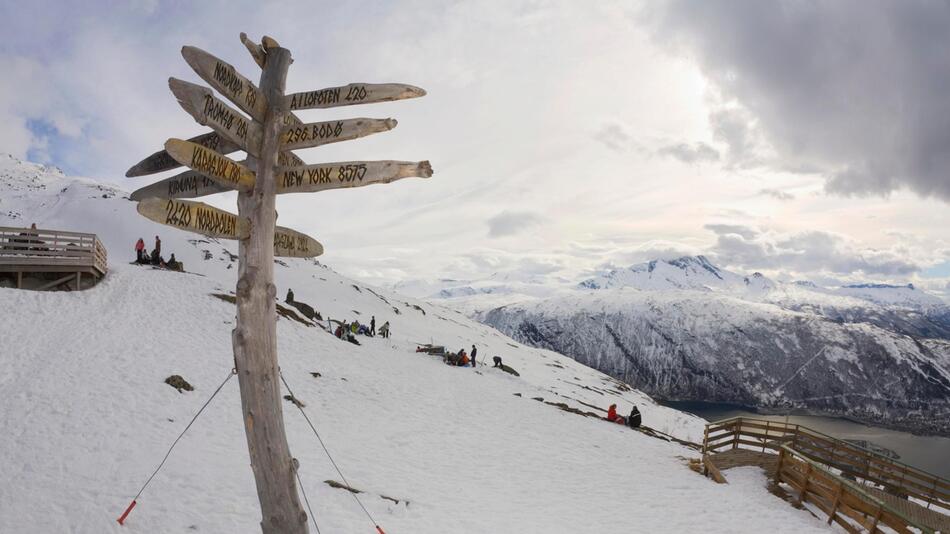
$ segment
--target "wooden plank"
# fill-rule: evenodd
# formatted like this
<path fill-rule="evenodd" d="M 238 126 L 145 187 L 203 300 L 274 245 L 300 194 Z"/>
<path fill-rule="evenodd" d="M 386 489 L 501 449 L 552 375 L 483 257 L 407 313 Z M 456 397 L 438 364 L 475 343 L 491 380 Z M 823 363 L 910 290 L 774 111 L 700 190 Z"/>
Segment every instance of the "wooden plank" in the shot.
<path fill-rule="evenodd" d="M 209 127 L 253 156 L 259 155 L 262 134 L 260 125 L 248 119 L 215 96 L 209 88 L 171 77 L 169 81 L 169 87 L 183 109 L 191 115 L 198 123 Z"/>
<path fill-rule="evenodd" d="M 201 78 L 245 112 L 255 121 L 263 123 L 267 107 L 266 99 L 256 85 L 242 75 L 230 64 L 199 48 L 192 46 L 183 46 L 181 52 L 183 58 Z"/>
<path fill-rule="evenodd" d="M 388 131 L 396 127 L 397 123 L 396 119 L 380 119 L 357 118 L 351 119 L 319 122 L 288 126 L 283 129 L 280 136 L 281 149 L 286 150 L 314 147 L 344 141 L 351 140 L 382 132 Z"/>
<path fill-rule="evenodd" d="M 278 226 L 275 228 L 274 245 L 274 255 L 281 257 L 310 258 L 319 256 L 323 254 L 323 246 L 316 240 L 304 234 L 288 228 Z"/>
<path fill-rule="evenodd" d="M 383 184 L 410 177 L 430 178 L 433 172 L 429 161 L 415 162 L 391 161 L 352 161 L 311 165 L 302 167 L 284 168 L 278 178 L 278 194 L 287 193 L 314 192 L 342 188 L 359 187 L 374 184 Z"/>
<path fill-rule="evenodd" d="M 719 469 L 709 455 L 704 455 L 703 460 L 704 465 L 707 471 L 714 481 L 720 484 L 726 484 L 727 481 Z"/>
<path fill-rule="evenodd" d="M 130 196 L 131 200 L 138 201 L 148 198 L 162 198 L 167 199 L 171 198 L 186 199 L 198 197 L 235 190 L 231 187 L 228 187 L 196 171 L 190 170 L 149 185 L 134 191 Z"/>
<path fill-rule="evenodd" d="M 421 97 L 426 95 L 426 91 L 418 87 L 406 84 L 392 83 L 377 84 L 369 83 L 353 83 L 343 86 L 333 87 L 291 94 L 285 97 L 289 110 L 321 109 L 353 105 L 394 101 Z"/>
<path fill-rule="evenodd" d="M 163 149 L 147 157 L 129 169 L 126 173 L 126 177 L 132 177 L 148 175 L 174 169 L 182 165 Z M 222 137 L 214 131 L 188 139 L 188 141 L 203 146 L 220 154 L 228 154 L 240 150 L 238 145 Z"/>
<path fill-rule="evenodd" d="M 240 34 L 240 39 L 256 63 L 263 69 L 265 65 L 265 53 L 263 49 L 259 44 L 255 43 L 248 38 L 246 33 L 242 32 Z"/>
<path fill-rule="evenodd" d="M 268 102 L 269 108 L 263 124 L 264 138 L 259 159 L 255 162 L 259 184 L 251 191 L 244 191 L 238 194 L 239 214 L 252 222 L 254 233 L 240 243 L 236 295 L 237 319 L 232 335 L 234 360 L 240 386 L 242 409 L 251 467 L 253 471 L 262 515 L 261 527 L 264 534 L 305 534 L 307 530 L 307 516 L 301 505 L 295 476 L 296 466 L 290 453 L 284 429 L 277 351 L 277 333 L 274 276 L 274 251 L 276 183 L 276 167 L 282 116 L 287 112 L 282 105 L 286 76 L 291 59 L 289 50 L 271 47 L 266 53 L 260 87 Z"/>
<path fill-rule="evenodd" d="M 138 203 L 137 210 L 140 214 L 158 223 L 193 232 L 213 237 L 228 239 L 245 239 L 249 234 L 250 225 L 247 219 L 238 216 L 203 203 L 183 200 L 148 198 Z"/>
<path fill-rule="evenodd" d="M 196 144 L 176 139 L 169 139 L 165 145 L 166 151 L 175 159 L 193 170 L 197 171 L 214 180 L 218 181 L 221 185 L 242 191 L 247 191 L 253 188 L 255 181 L 254 173 L 244 166 L 220 154 Z"/>

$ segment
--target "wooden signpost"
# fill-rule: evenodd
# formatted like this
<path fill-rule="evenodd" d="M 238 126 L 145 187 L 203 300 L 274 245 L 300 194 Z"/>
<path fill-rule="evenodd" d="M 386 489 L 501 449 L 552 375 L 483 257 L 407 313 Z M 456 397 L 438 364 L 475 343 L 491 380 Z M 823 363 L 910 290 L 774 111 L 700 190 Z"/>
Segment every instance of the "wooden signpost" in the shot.
<path fill-rule="evenodd" d="M 209 88 L 173 78 L 169 79 L 169 87 L 184 109 L 198 122 L 214 131 L 187 140 L 169 139 L 164 148 L 130 168 L 126 176 L 142 176 L 185 166 L 192 169 L 133 192 L 140 214 L 158 223 L 215 237 L 239 240 L 239 261 L 236 293 L 237 319 L 232 338 L 235 368 L 239 379 L 247 442 L 262 514 L 261 529 L 266 534 L 300 534 L 308 532 L 307 521 L 296 490 L 296 462 L 290 454 L 284 430 L 276 338 L 276 290 L 273 274 L 275 256 L 310 258 L 323 254 L 323 246 L 312 238 L 294 230 L 275 226 L 277 193 L 302 193 L 386 183 L 413 176 L 427 178 L 433 174 L 429 162 L 359 161 L 307 165 L 290 150 L 355 139 L 395 128 L 395 119 L 352 119 L 305 123 L 290 110 L 306 110 L 392 101 L 424 96 L 426 91 L 410 85 L 358 83 L 287 95 L 284 90 L 291 53 L 266 35 L 258 45 L 242 33 L 241 40 L 263 72 L 258 86 L 229 64 L 198 48 L 185 46 L 181 54 L 196 73 L 238 109 L 218 98 Z M 183 200 L 237 189 L 238 215 L 197 202 Z M 225 156 L 242 149 L 249 157 L 240 163 Z"/>

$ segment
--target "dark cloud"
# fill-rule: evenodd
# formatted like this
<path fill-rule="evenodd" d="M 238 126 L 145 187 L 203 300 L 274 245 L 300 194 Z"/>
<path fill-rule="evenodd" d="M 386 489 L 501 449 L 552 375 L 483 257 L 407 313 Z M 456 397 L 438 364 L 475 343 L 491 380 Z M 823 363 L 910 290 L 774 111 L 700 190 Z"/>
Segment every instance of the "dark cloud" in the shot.
<path fill-rule="evenodd" d="M 760 232 L 753 228 L 747 226 L 730 224 L 707 224 L 703 227 L 719 235 L 735 234 L 747 239 L 754 239 Z"/>
<path fill-rule="evenodd" d="M 796 197 L 789 193 L 781 191 L 776 189 L 770 188 L 764 188 L 759 191 L 759 195 L 765 196 L 769 196 L 775 199 L 783 201 L 788 201 L 792 200 Z"/>
<path fill-rule="evenodd" d="M 808 273 L 825 272 L 843 275 L 855 274 L 889 276 L 906 276 L 919 271 L 922 267 L 897 251 L 862 249 L 838 235 L 819 231 L 809 231 L 786 236 L 770 234 L 760 234 L 750 237 L 734 232 L 722 231 L 729 225 L 705 225 L 717 234 L 717 240 L 708 253 L 724 265 L 736 266 L 751 270 L 778 270 L 786 272 Z"/>
<path fill-rule="evenodd" d="M 486 220 L 489 228 L 488 236 L 494 238 L 514 235 L 540 223 L 543 220 L 541 216 L 532 212 L 518 212 L 505 210 Z"/>
<path fill-rule="evenodd" d="M 950 202 L 950 90 L 950 2 L 863 0 L 772 2 L 721 0 L 671 0 L 650 11 L 657 39 L 699 60 L 699 65 L 731 107 L 714 111 L 709 119 L 715 136 L 730 146 L 730 160 L 741 160 L 755 150 L 753 131 L 759 131 L 779 158 L 768 163 L 786 169 L 817 169 L 827 177 L 826 190 L 841 194 L 884 194 L 904 186 L 923 196 L 934 196 Z"/>
<path fill-rule="evenodd" d="M 631 140 L 630 136 L 620 124 L 614 123 L 604 125 L 594 136 L 594 139 L 610 149 L 619 152 L 626 150 L 629 146 Z"/>
<path fill-rule="evenodd" d="M 669 156 L 688 164 L 717 161 L 719 160 L 720 154 L 716 149 L 705 143 L 698 142 L 693 145 L 682 143 L 666 146 L 658 151 L 659 155 Z"/>

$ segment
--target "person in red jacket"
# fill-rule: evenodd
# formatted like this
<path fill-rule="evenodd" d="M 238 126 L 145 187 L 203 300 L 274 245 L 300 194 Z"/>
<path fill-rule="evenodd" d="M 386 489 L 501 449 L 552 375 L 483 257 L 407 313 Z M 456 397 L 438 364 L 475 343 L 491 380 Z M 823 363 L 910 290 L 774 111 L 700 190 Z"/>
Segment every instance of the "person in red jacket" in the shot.
<path fill-rule="evenodd" d="M 135 245 L 135 249 L 137 257 L 137 263 L 144 263 L 143 257 L 145 248 L 144 238 L 139 238 Z"/>
<path fill-rule="evenodd" d="M 608 410 L 608 413 L 606 418 L 608 421 L 623 425 L 626 423 L 623 417 L 617 415 L 616 404 L 611 404 Z"/>

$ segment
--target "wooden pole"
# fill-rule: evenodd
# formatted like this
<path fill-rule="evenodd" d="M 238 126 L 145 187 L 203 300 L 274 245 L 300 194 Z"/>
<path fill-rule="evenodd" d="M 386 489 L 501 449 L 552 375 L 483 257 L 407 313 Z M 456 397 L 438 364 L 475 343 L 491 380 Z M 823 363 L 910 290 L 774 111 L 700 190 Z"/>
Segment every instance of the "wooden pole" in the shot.
<path fill-rule="evenodd" d="M 257 165 L 256 183 L 251 191 L 240 193 L 238 199 L 239 215 L 250 220 L 250 237 L 240 240 L 237 292 L 237 325 L 232 335 L 235 363 L 239 379 L 242 407 L 251 465 L 254 474 L 262 515 L 261 527 L 264 534 L 304 534 L 308 532 L 307 517 L 300 504 L 295 479 L 295 468 L 286 438 L 280 399 L 280 385 L 276 337 L 276 287 L 273 282 L 276 182 L 275 178 L 279 137 L 286 108 L 284 100 L 285 81 L 291 58 L 289 50 L 277 46 L 266 50 L 260 87 L 268 103 L 263 129 L 263 140 L 258 160 L 248 162 Z"/>

